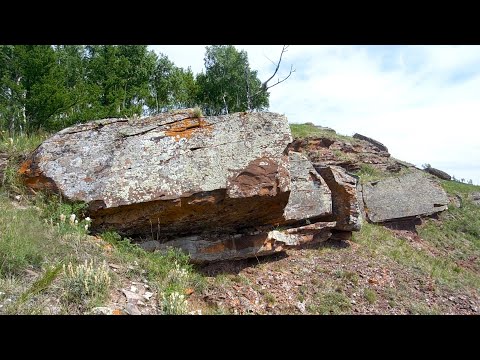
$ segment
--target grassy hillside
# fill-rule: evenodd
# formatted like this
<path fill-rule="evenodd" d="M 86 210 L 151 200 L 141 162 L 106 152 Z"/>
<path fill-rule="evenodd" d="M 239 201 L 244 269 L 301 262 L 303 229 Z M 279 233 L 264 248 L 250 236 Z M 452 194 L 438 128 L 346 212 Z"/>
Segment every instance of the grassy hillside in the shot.
<path fill-rule="evenodd" d="M 89 235 L 88 220 L 84 218 L 82 204 L 66 204 L 56 197 L 28 196 L 16 177 L 16 169 L 22 156 L 37 146 L 44 137 L 18 139 L 12 143 L 7 139 L 0 140 L 0 151 L 8 152 L 12 157 L 0 194 L 0 314 L 82 314 L 95 312 L 124 313 L 171 314 L 200 313 L 204 314 L 247 313 L 270 314 L 345 314 L 366 313 L 389 314 L 478 314 L 480 305 L 480 208 L 469 200 L 470 192 L 480 192 L 480 187 L 449 181 L 440 181 L 449 195 L 458 199 L 459 208 L 452 205 L 436 219 L 427 219 L 418 229 L 418 235 L 406 232 L 392 231 L 381 226 L 366 223 L 351 241 L 327 242 L 321 246 L 289 251 L 283 255 L 196 267 L 189 264 L 187 256 L 174 250 L 166 254 L 147 253 L 111 231 L 96 237 Z M 291 125 L 295 134 L 310 134 L 316 130 L 300 125 Z M 360 172 L 361 178 L 376 177 L 367 168 Z M 338 136 L 328 131 L 329 136 Z"/>

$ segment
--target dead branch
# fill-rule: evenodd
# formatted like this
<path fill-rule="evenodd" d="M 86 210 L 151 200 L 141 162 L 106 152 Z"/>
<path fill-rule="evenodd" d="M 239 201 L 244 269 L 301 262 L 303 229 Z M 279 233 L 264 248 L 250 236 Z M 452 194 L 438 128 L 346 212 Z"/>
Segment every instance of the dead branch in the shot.
<path fill-rule="evenodd" d="M 295 72 L 292 65 L 289 73 L 288 76 L 280 81 L 280 78 L 274 85 L 270 86 L 268 86 L 268 82 L 269 82 L 274 78 L 278 71 L 279 70 L 283 55 L 288 49 L 289 45 L 284 45 L 281 52 L 278 63 L 277 64 L 274 72 L 271 77 L 266 80 L 266 81 L 262 83 L 262 91 L 266 91 L 270 88 L 284 81 L 290 77 L 293 72 Z"/>
<path fill-rule="evenodd" d="M 281 53 L 279 59 L 274 72 L 266 81 L 262 83 L 261 89 L 251 96 L 252 99 L 257 97 L 260 93 L 265 92 L 269 89 L 283 82 L 289 78 L 295 70 L 291 64 L 291 66 L 289 74 L 284 78 L 281 81 L 279 77 L 277 81 L 275 84 L 268 86 L 268 83 L 274 78 L 278 71 L 280 67 L 283 56 L 283 55 L 287 50 L 289 46 L 287 45 L 283 45 Z M 274 64 L 271 60 L 267 58 L 269 60 Z M 252 101 L 249 98 L 250 102 Z"/>

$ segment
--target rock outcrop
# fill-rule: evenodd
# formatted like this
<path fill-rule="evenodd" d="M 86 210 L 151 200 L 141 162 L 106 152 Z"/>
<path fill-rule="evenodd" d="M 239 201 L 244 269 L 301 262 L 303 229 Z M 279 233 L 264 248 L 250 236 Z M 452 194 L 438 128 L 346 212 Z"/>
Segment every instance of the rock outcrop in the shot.
<path fill-rule="evenodd" d="M 354 139 L 348 140 L 339 136 L 331 135 L 327 135 L 295 139 L 289 147 L 291 150 L 303 153 L 311 162 L 326 165 L 340 166 L 350 172 L 354 172 L 360 170 L 363 165 L 368 165 L 383 171 L 398 172 L 403 168 L 408 167 L 414 167 L 414 165 L 393 159 L 387 151 L 379 149 L 377 146 L 364 140 Z"/>
<path fill-rule="evenodd" d="M 315 243 L 328 240 L 332 234 L 332 230 L 335 226 L 335 222 L 318 222 L 308 225 L 286 229 L 281 229 L 262 232 L 230 235 L 228 234 L 206 234 L 196 235 L 180 238 L 164 243 L 155 240 L 139 244 L 146 250 L 164 250 L 172 246 L 181 249 L 190 254 L 191 262 L 200 263 L 224 260 L 240 259 L 258 256 L 262 256 L 285 250 L 291 248 L 298 247 L 308 243 Z"/>
<path fill-rule="evenodd" d="M 371 222 L 378 223 L 418 216 L 427 216 L 447 209 L 448 201 L 447 193 L 436 183 L 419 172 L 415 172 L 399 177 L 395 177 L 377 181 L 370 182 L 362 185 L 362 194 L 366 216 Z"/>
<path fill-rule="evenodd" d="M 474 192 L 469 195 L 469 199 L 473 202 L 473 204 L 480 206 L 480 192 Z"/>
<path fill-rule="evenodd" d="M 332 212 L 336 221 L 336 225 L 334 229 L 344 231 L 356 231 L 360 230 L 362 222 L 358 196 L 357 195 L 357 179 L 347 173 L 343 168 L 335 166 L 326 166 L 319 164 L 315 164 L 315 168 L 325 181 L 332 192 Z"/>
<path fill-rule="evenodd" d="M 88 214 L 92 219 L 92 231 L 99 232 L 112 229 L 123 235 L 143 240 L 138 244 L 148 251 L 163 250 L 172 246 L 188 252 L 193 263 L 255 257 L 330 239 L 347 240 L 362 227 L 362 213 L 368 221 L 395 227 L 416 226 L 415 217 L 431 215 L 447 208 L 448 199 L 444 191 L 422 171 L 410 169 L 414 173 L 359 185 L 357 176 L 347 172 L 360 169 L 366 164 L 390 172 L 397 172 L 403 167 L 411 168 L 415 166 L 391 158 L 386 147 L 364 138 L 349 139 L 328 131 L 325 136 L 293 140 L 286 117 L 273 113 L 239 113 L 222 116 L 196 117 L 192 108 L 142 119 L 104 119 L 70 127 L 59 132 L 40 145 L 22 165 L 19 171 L 26 185 L 35 190 L 45 190 L 60 194 L 68 201 L 82 201 L 88 205 Z"/>
<path fill-rule="evenodd" d="M 385 145 L 378 141 L 366 136 L 356 133 L 353 136 L 353 138 L 366 141 L 370 143 L 376 147 L 381 151 L 387 152 L 388 154 L 388 149 Z"/>
<path fill-rule="evenodd" d="M 329 187 L 304 155 L 286 149 L 293 140 L 286 117 L 272 113 L 239 113 L 221 116 L 195 118 L 191 109 L 138 120 L 118 119 L 99 120 L 65 129 L 45 141 L 23 164 L 20 171 L 27 186 L 33 189 L 49 190 L 61 194 L 66 200 L 87 202 L 94 232 L 113 229 L 124 235 L 158 238 L 158 243 L 152 242 L 145 246 L 151 249 L 174 246 L 187 250 L 195 261 L 207 261 L 263 255 L 307 242 L 327 240 L 336 224 L 332 211 L 332 197 Z"/>
<path fill-rule="evenodd" d="M 441 170 L 432 167 L 428 167 L 424 169 L 424 171 L 433 175 L 441 179 L 446 180 L 451 180 L 451 176 L 447 173 Z"/>

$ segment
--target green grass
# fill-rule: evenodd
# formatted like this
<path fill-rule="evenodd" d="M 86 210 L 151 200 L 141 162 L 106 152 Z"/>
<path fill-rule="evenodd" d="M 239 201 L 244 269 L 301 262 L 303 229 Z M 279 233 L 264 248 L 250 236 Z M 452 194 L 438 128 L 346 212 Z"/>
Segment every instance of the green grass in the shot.
<path fill-rule="evenodd" d="M 62 298 L 69 304 L 74 304 L 83 308 L 88 309 L 101 304 L 106 300 L 110 286 L 112 282 L 109 268 L 105 261 L 97 265 L 92 258 L 90 261 L 87 260 L 82 264 L 75 265 L 69 261 L 68 265 L 63 265 L 63 269 L 62 286 L 64 291 Z"/>
<path fill-rule="evenodd" d="M 408 311 L 413 315 L 438 315 L 442 314 L 440 310 L 436 307 L 430 307 L 422 303 L 418 303 L 414 302 L 408 306 Z"/>
<path fill-rule="evenodd" d="M 338 134 L 334 132 L 325 130 L 309 124 L 290 124 L 290 128 L 293 136 L 295 138 L 320 137 L 322 137 L 334 140 L 340 140 L 349 142 L 354 143 L 358 141 L 351 137 Z"/>
<path fill-rule="evenodd" d="M 59 265 L 70 262 L 81 262 L 87 259 L 101 258 L 101 249 L 90 241 L 86 241 L 86 231 L 70 224 L 61 226 L 57 223 L 47 221 L 41 200 L 37 199 L 35 203 L 20 204 L 24 207 L 15 206 L 5 193 L 0 192 L 0 280 L 0 291 L 7 293 L 12 300 L 11 306 L 7 307 L 5 311 L 9 313 L 44 313 L 42 302 L 45 298 L 44 293 L 51 291 L 50 287 L 59 276 Z M 39 274 L 37 278 L 25 277 L 26 270 Z M 57 286 L 54 292 L 59 299 L 64 290 Z"/>
<path fill-rule="evenodd" d="M 307 309 L 310 314 L 331 315 L 335 315 L 348 313 L 351 309 L 351 304 L 350 300 L 344 293 L 337 291 L 330 290 L 332 291 L 321 292 L 316 295 L 312 303 L 307 305 Z"/>
<path fill-rule="evenodd" d="M 453 195 L 458 194 L 462 196 L 463 195 L 464 196 L 472 192 L 480 192 L 480 186 L 467 184 L 456 181 L 448 180 L 440 180 L 442 186 L 448 194 Z"/>
<path fill-rule="evenodd" d="M 37 295 L 42 292 L 46 290 L 53 282 L 55 280 L 62 269 L 62 266 L 59 264 L 46 269 L 42 276 L 38 280 L 34 281 L 30 288 L 21 295 L 18 300 L 19 303 L 23 303 L 33 296 Z"/>
<path fill-rule="evenodd" d="M 375 291 L 371 289 L 367 288 L 365 288 L 363 293 L 364 297 L 370 305 L 375 303 L 377 299 L 377 295 Z"/>
<path fill-rule="evenodd" d="M 25 155 L 31 152 L 51 135 L 47 133 L 34 133 L 36 134 L 28 135 L 18 136 L 11 138 L 5 135 L 0 137 L 0 152 L 4 152 L 12 156 Z"/>
<path fill-rule="evenodd" d="M 480 275 L 467 269 L 461 268 L 453 261 L 447 257 L 431 255 L 424 250 L 414 248 L 405 240 L 394 237 L 390 231 L 382 226 L 366 223 L 364 223 L 360 232 L 353 234 L 353 241 L 362 245 L 376 257 L 384 256 L 413 271 L 432 278 L 438 283 L 455 289 L 462 288 L 480 288 Z"/>
<path fill-rule="evenodd" d="M 87 237 L 86 231 L 78 225 L 71 225 L 67 219 L 64 223 L 58 218 L 51 222 L 53 215 L 66 210 L 74 210 L 75 206 L 58 202 L 44 203 L 42 198 L 36 200 L 36 207 L 31 204 L 25 209 L 15 207 L 6 194 L 0 194 L 0 231 L 2 235 L 0 243 L 0 291 L 6 294 L 13 302 L 2 311 L 8 313 L 48 313 L 46 297 L 62 299 L 61 305 L 64 313 L 85 313 L 95 306 L 100 306 L 108 300 L 109 290 L 118 283 L 120 277 L 138 281 L 142 278 L 148 279 L 150 285 L 158 294 L 157 299 L 164 313 L 183 313 L 187 312 L 186 290 L 202 291 L 206 285 L 206 280 L 194 270 L 187 255 L 179 250 L 171 249 L 163 253 L 149 253 L 113 232 L 104 233 L 102 237 L 106 242 L 98 243 Z M 121 274 L 113 274 L 104 261 L 120 264 L 125 271 Z M 27 269 L 39 274 L 37 278 L 30 280 L 24 276 Z M 110 246 L 108 259 L 102 243 Z M 59 272 L 59 263 L 64 265 L 63 272 Z"/>
<path fill-rule="evenodd" d="M 195 118 L 199 118 L 203 117 L 203 115 L 202 110 L 198 107 L 197 107 L 193 109 L 193 115 L 191 115 Z"/>
<path fill-rule="evenodd" d="M 41 143 L 49 137 L 49 134 L 45 133 L 36 133 L 36 134 L 20 136 L 13 138 L 13 139 L 6 136 L 0 137 L 0 152 L 7 154 L 9 158 L 7 164 L 4 174 L 3 184 L 0 184 L 8 190 L 6 191 L 11 191 L 15 193 L 25 193 L 25 188 L 21 182 L 17 171 L 21 163 L 27 155 L 37 148 Z"/>
<path fill-rule="evenodd" d="M 356 175 L 360 177 L 360 182 L 363 184 L 372 181 L 382 180 L 387 178 L 394 177 L 402 176 L 415 170 L 408 168 L 402 167 L 400 171 L 395 173 L 394 172 L 386 171 L 377 168 L 370 164 L 362 164 L 359 171 L 356 172 Z"/>
<path fill-rule="evenodd" d="M 19 180 L 18 171 L 21 161 L 49 135 L 44 134 L 32 136 L 24 136 L 13 139 L 0 138 L 0 151 L 8 153 L 9 159 L 3 186 L 0 192 L 0 291 L 13 300 L 9 306 L 3 308 L 6 313 L 46 313 L 45 296 L 51 296 L 63 299 L 63 313 L 84 313 L 94 306 L 100 305 L 107 300 L 110 285 L 114 286 L 119 279 L 117 275 L 110 274 L 103 264 L 106 257 L 103 245 L 87 238 L 89 222 L 85 218 L 86 204 L 65 202 L 60 196 L 40 194 L 30 196 Z M 157 298 L 165 313 L 183 313 L 185 309 L 179 302 L 188 287 L 200 292 L 206 285 L 206 280 L 192 268 L 187 255 L 178 250 L 170 250 L 164 253 L 149 253 L 114 233 L 106 233 L 102 236 L 111 246 L 110 260 L 124 265 L 126 272 L 121 274 L 122 278 L 132 279 L 147 278 L 152 285 L 152 289 L 157 291 Z M 24 274 L 27 269 L 40 275 L 37 279 L 26 278 Z M 52 272 L 47 269 L 57 269 L 60 263 L 68 267 L 62 272 Z M 22 194 L 22 200 L 18 202 L 10 201 L 11 195 Z M 106 273 L 113 276 L 107 281 Z M 106 281 L 96 283 L 102 279 Z"/>
<path fill-rule="evenodd" d="M 184 295 L 187 289 L 191 288 L 200 293 L 206 286 L 206 281 L 204 277 L 194 270 L 193 265 L 189 264 L 189 256 L 178 249 L 171 248 L 163 253 L 157 252 L 147 252 L 138 246 L 134 244 L 127 238 L 123 238 L 114 232 L 107 232 L 101 235 L 103 239 L 113 245 L 114 249 L 112 256 L 118 263 L 133 267 L 129 276 L 143 276 L 147 278 L 154 287 L 158 294 L 158 300 L 162 305 L 163 312 L 166 314 L 180 314 L 184 312 L 186 304 Z"/>
<path fill-rule="evenodd" d="M 462 205 L 460 208 L 450 205 L 447 211 L 440 214 L 440 222 L 431 220 L 427 220 L 424 225 L 418 227 L 419 235 L 434 247 L 440 251 L 447 249 L 447 254 L 443 255 L 453 262 L 470 262 L 472 267 L 478 271 L 480 270 L 480 265 L 478 261 L 480 257 L 480 207 L 472 203 L 468 198 L 469 193 L 479 191 L 480 187 L 451 181 L 442 181 L 443 186 L 449 194 L 456 194 L 462 197 Z"/>
<path fill-rule="evenodd" d="M 4 277 L 20 274 L 25 267 L 30 266 L 39 269 L 44 260 L 44 254 L 49 247 L 51 231 L 44 223 L 40 217 L 37 209 L 31 208 L 24 210 L 16 209 L 5 195 L 0 193 L 0 232 L 1 236 L 0 247 L 0 276 Z"/>

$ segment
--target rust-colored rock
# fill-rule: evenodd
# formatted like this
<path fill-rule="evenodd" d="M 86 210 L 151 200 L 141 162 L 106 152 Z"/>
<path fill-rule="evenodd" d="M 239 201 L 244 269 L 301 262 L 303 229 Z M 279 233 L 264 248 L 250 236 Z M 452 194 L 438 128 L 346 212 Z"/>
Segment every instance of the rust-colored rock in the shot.
<path fill-rule="evenodd" d="M 358 196 L 357 195 L 357 179 L 347 173 L 343 168 L 335 166 L 327 166 L 316 164 L 315 168 L 326 182 L 332 193 L 333 209 L 333 213 L 337 224 L 335 229 L 345 231 L 356 231 L 360 230 L 362 222 Z"/>
<path fill-rule="evenodd" d="M 239 113 L 222 116 L 195 118 L 192 108 L 137 120 L 121 119 L 98 120 L 64 129 L 47 140 L 24 162 L 20 171 L 26 185 L 35 190 L 49 190 L 61 194 L 66 200 L 87 202 L 93 231 L 115 230 L 124 235 L 158 240 L 162 246 L 178 246 L 188 251 L 197 261 L 209 261 L 263 255 L 320 238 L 328 238 L 333 225 L 331 190 L 304 155 L 286 149 L 293 139 L 285 116 L 273 113 Z M 278 226 L 288 229 L 283 232 L 271 232 Z M 308 222 L 327 225 L 308 228 Z M 149 242 L 149 249 L 156 248 L 156 243 Z"/>
<path fill-rule="evenodd" d="M 320 163 L 326 166 L 328 165 L 339 166 L 350 172 L 354 172 L 360 170 L 363 165 L 368 165 L 383 171 L 398 172 L 404 167 L 414 167 L 414 165 L 405 163 L 392 158 L 388 152 L 381 149 L 369 142 L 359 139 L 353 139 L 349 141 L 337 138 L 326 136 L 311 137 L 300 139 L 295 139 L 289 147 L 290 150 L 300 152 L 307 156 L 310 161 L 314 163 Z"/>
<path fill-rule="evenodd" d="M 221 260 L 243 259 L 251 257 L 268 255 L 277 252 L 283 251 L 287 249 L 301 246 L 308 243 L 312 244 L 325 241 L 330 238 L 332 229 L 335 225 L 335 222 L 320 222 L 284 230 L 274 230 L 253 234 L 240 234 L 230 235 L 226 234 L 204 235 L 191 236 L 174 240 L 163 244 L 158 241 L 151 241 L 139 245 L 149 251 L 156 250 L 164 250 L 173 247 L 179 248 L 190 254 L 191 261 L 195 263 L 202 263 Z"/>

